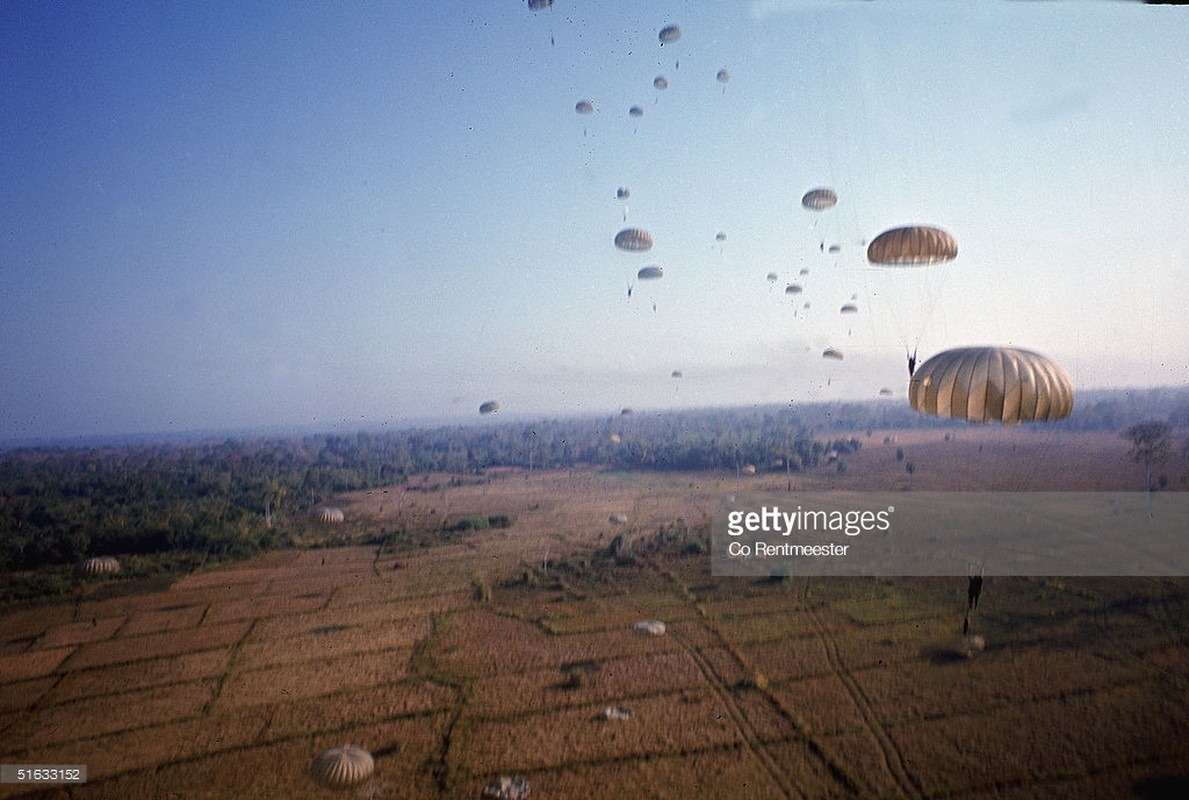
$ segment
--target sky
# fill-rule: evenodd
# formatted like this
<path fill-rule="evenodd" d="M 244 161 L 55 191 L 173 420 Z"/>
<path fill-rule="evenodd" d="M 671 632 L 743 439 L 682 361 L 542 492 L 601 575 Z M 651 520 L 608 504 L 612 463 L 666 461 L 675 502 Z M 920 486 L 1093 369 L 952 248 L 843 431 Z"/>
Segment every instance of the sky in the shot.
<path fill-rule="evenodd" d="M 429 418 L 477 419 L 480 402 L 500 400 L 501 416 L 599 414 L 635 409 L 870 399 L 885 387 L 906 403 L 906 355 L 986 343 L 1034 349 L 1059 362 L 1078 389 L 1189 384 L 1189 56 L 1189 11 L 1124 3 L 998 3 L 562 0 L 539 12 L 519 0 L 413 3 L 53 3 L 7 0 L 0 16 L 0 441 L 287 426 L 363 429 Z M 904 224 L 934 224 L 956 237 L 958 258 L 925 268 L 880 268 L 866 263 L 864 242 Z M 649 230 L 656 244 L 647 254 L 617 251 L 613 236 L 629 225 Z M 801 208 L 801 195 L 819 185 L 836 189 L 839 204 L 821 213 Z M 657 32 L 669 23 L 681 26 L 681 40 L 661 46 Z M 636 282 L 637 269 L 662 265 L 661 281 Z M 825 347 L 843 350 L 843 362 L 821 359 Z"/>

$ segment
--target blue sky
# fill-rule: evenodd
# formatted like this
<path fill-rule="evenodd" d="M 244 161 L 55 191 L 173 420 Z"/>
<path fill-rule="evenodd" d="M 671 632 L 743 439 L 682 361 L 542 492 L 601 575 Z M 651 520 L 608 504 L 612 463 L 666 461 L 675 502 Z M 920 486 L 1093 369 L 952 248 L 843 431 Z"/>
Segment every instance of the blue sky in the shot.
<path fill-rule="evenodd" d="M 1189 12 L 1121 3 L 589 2 L 562 0 L 538 13 L 522 2 L 441 1 L 425 4 L 55 4 L 11 1 L 0 5 L 0 325 L 0 440 L 278 425 L 367 427 L 430 416 L 475 417 L 479 403 L 496 397 L 508 414 L 610 413 L 620 409 L 870 398 L 886 385 L 904 400 L 906 346 L 929 353 L 972 343 L 1035 348 L 1062 363 L 1078 387 L 1185 385 L 1189 362 L 1184 293 L 1189 281 Z M 924 270 L 881 270 L 866 264 L 862 243 L 887 228 L 915 222 L 943 227 L 960 243 L 956 261 Z M 618 253 L 611 239 L 626 224 L 649 229 L 657 244 L 648 254 Z M 839 205 L 819 215 L 800 208 L 800 195 L 817 185 L 836 188 Z M 638 268 L 659 263 L 666 277 L 626 291 Z M 656 32 L 671 22 L 683 27 L 681 41 L 661 47 Z M 804 267 L 805 293 L 794 303 L 782 289 Z M 855 295 L 861 313 L 841 318 L 837 309 Z M 824 347 L 843 349 L 845 362 L 822 361 Z M 579 99 L 595 102 L 594 115 L 575 114 Z"/>

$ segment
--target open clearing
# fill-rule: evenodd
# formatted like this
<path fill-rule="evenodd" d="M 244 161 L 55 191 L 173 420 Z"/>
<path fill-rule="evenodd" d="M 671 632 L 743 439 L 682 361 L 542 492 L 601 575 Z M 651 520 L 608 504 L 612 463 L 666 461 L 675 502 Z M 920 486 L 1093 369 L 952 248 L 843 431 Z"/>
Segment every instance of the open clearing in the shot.
<path fill-rule="evenodd" d="M 739 485 L 736 475 L 493 471 L 481 479 L 419 476 L 408 485 L 337 498 L 357 536 L 465 516 L 507 514 L 514 524 L 395 547 L 359 546 L 273 553 L 238 566 L 192 574 L 162 591 L 105 596 L 103 583 L 89 584 L 75 603 L 6 611 L 0 619 L 0 762 L 88 765 L 87 785 L 42 789 L 0 784 L 0 798 L 328 798 L 307 774 L 314 755 L 331 746 L 355 743 L 375 754 L 375 778 L 343 797 L 474 797 L 498 774 L 527 776 L 535 798 L 638 797 L 1119 797 L 1189 787 L 1189 579 L 991 578 L 971 626 L 987 640 L 986 651 L 969 660 L 956 654 L 966 600 L 964 579 L 886 578 L 761 580 L 711 577 L 707 555 L 673 554 L 590 568 L 591 555 L 618 535 L 640 543 L 662 526 L 704 525 L 716 496 Z M 951 489 L 1105 490 L 1141 487 L 1142 474 L 1118 436 L 970 428 L 946 438 L 943 431 L 873 432 L 840 476 L 832 467 L 794 475 L 797 489 Z M 631 628 L 641 618 L 666 622 L 663 636 L 640 635 Z M 783 473 L 744 479 L 785 489 Z M 901 447 L 917 467 L 910 479 L 895 453 Z M 629 719 L 607 720 L 607 706 L 631 709 Z M 1184 463 L 1169 463 L 1169 475 L 1184 474 Z"/>

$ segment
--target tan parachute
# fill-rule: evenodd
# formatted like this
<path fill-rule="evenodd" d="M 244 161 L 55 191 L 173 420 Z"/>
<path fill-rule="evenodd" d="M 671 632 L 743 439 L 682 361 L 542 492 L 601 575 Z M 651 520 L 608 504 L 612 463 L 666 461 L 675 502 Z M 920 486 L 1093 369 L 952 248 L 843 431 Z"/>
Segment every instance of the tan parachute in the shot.
<path fill-rule="evenodd" d="M 956 348 L 937 354 L 918 367 L 911 379 L 908 393 L 911 406 L 921 412 L 938 416 L 980 422 L 995 421 L 1005 423 L 1059 420 L 1069 415 L 1074 405 L 1074 390 L 1069 377 L 1059 365 L 1041 354 L 1020 348 L 984 346 Z"/>

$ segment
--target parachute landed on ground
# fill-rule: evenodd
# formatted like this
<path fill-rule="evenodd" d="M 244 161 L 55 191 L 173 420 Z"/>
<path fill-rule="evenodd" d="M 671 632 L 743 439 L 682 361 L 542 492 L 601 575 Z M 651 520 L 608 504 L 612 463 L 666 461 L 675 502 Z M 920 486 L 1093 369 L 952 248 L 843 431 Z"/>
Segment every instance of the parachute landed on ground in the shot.
<path fill-rule="evenodd" d="M 950 261 L 957 257 L 957 241 L 948 233 L 933 226 L 915 225 L 896 228 L 885 231 L 870 242 L 867 249 L 867 258 L 870 263 L 893 266 L 905 266 L 924 265 Z"/>
<path fill-rule="evenodd" d="M 838 200 L 836 192 L 832 189 L 823 187 L 813 189 L 805 193 L 802 198 L 801 203 L 804 208 L 815 211 L 821 211 L 832 207 L 837 204 Z"/>
<path fill-rule="evenodd" d="M 481 404 L 478 411 L 484 415 L 500 411 L 500 402 L 493 400 Z"/>
<path fill-rule="evenodd" d="M 1047 421 L 1063 419 L 1071 413 L 1074 402 L 1073 385 L 1065 371 L 1051 359 L 1033 351 L 1011 347 L 982 346 L 951 349 L 933 356 L 916 369 L 909 386 L 909 403 L 915 410 L 932 415 L 978 422 L 998 422 L 1009 424 L 1030 421 Z"/>
<path fill-rule="evenodd" d="M 617 233 L 614 239 L 614 244 L 618 249 L 630 252 L 644 252 L 650 250 L 653 245 L 653 239 L 647 231 L 637 228 L 625 228 Z"/>

